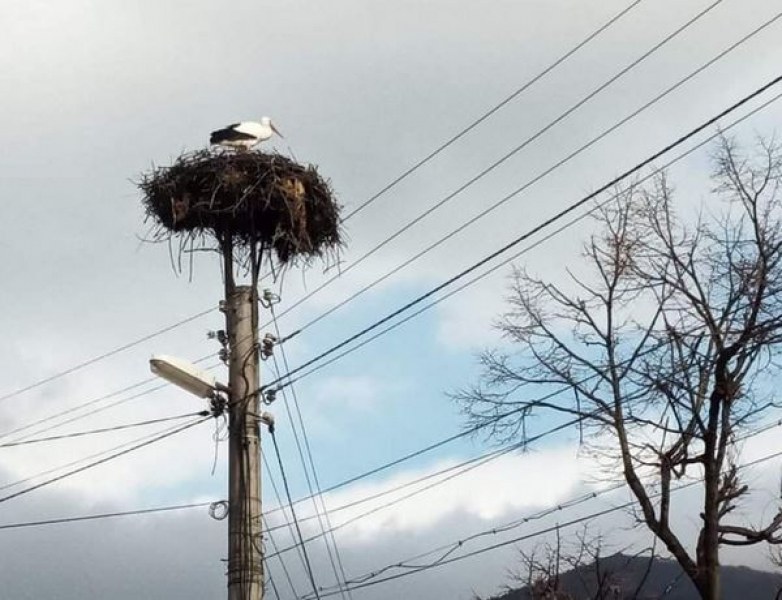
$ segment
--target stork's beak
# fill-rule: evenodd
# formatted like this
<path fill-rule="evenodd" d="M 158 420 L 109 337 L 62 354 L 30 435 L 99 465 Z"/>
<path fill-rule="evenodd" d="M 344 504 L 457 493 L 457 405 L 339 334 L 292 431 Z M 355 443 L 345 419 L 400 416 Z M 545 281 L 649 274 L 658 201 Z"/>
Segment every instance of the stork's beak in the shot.
<path fill-rule="evenodd" d="M 274 124 L 270 122 L 270 126 L 273 132 L 277 134 L 279 137 L 284 138 L 284 137 L 275 126 Z"/>

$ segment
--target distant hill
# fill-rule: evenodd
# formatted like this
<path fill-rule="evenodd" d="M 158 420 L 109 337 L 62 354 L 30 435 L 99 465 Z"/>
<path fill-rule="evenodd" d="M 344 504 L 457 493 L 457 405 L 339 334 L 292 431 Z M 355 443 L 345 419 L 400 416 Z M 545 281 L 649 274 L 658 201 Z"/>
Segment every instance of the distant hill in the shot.
<path fill-rule="evenodd" d="M 782 574 L 755 570 L 745 567 L 722 566 L 723 600 L 775 600 L 777 593 L 782 587 Z M 638 600 L 697 600 L 699 596 L 692 584 L 674 560 L 655 559 L 642 590 L 637 596 Z M 618 554 L 601 559 L 600 564 L 601 577 L 608 576 L 607 582 L 612 586 L 611 594 L 603 597 L 612 600 L 627 600 L 633 597 L 636 589 L 648 567 L 648 559 Z M 597 577 L 594 565 L 589 565 L 567 572 L 560 576 L 561 588 L 576 600 L 594 600 L 597 587 Z M 531 600 L 529 589 L 525 588 L 514 589 L 486 600 Z"/>

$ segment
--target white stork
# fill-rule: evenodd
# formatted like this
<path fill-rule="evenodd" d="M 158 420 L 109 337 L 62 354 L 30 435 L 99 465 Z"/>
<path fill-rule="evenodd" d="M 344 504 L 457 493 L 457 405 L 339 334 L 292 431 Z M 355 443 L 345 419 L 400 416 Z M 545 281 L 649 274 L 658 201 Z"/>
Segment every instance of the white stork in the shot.
<path fill-rule="evenodd" d="M 284 137 L 276 128 L 269 117 L 263 116 L 259 122 L 252 121 L 235 123 L 224 128 L 212 132 L 210 136 L 210 144 L 215 145 L 243 150 L 248 150 L 260 142 L 270 139 L 275 133 L 281 137 Z"/>

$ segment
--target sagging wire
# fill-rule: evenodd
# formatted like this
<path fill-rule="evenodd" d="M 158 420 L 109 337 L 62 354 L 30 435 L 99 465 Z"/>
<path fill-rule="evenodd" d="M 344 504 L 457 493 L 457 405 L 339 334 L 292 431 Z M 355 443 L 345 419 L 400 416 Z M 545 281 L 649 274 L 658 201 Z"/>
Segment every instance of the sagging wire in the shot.
<path fill-rule="evenodd" d="M 317 494 L 313 490 L 313 481 L 311 480 L 307 464 L 285 390 L 282 391 L 285 409 L 289 419 L 308 488 L 315 510 L 315 515 L 323 535 L 328 557 L 337 585 L 345 587 L 346 574 L 339 549 L 337 545 L 328 511 L 324 502 L 323 496 L 298 399 L 295 388 L 291 386 L 291 393 L 309 462 Z M 274 305 L 280 302 L 280 296 L 266 289 L 263 294 L 263 305 L 271 313 L 276 335 L 266 333 L 265 339 L 275 340 L 281 336 Z M 271 342 L 268 354 L 273 360 L 273 366 L 276 377 L 280 376 L 280 369 L 276 355 L 273 354 L 274 344 Z M 283 363 L 286 369 L 290 369 L 284 346 L 280 347 Z M 352 595 L 348 590 L 346 597 L 352 600 Z"/>
<path fill-rule="evenodd" d="M 288 502 L 289 508 L 298 537 L 298 543 L 301 549 L 306 565 L 306 570 L 316 599 L 320 600 L 320 596 L 319 589 L 315 581 L 314 575 L 307 551 L 306 546 L 296 514 L 285 471 L 275 432 L 273 428 L 269 429 L 275 452 Z"/>

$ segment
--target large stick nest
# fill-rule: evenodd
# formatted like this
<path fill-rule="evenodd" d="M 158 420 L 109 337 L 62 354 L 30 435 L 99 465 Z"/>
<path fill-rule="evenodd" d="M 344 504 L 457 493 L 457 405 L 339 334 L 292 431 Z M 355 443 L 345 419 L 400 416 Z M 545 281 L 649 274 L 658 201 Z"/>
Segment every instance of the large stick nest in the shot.
<path fill-rule="evenodd" d="M 328 182 L 321 178 L 314 167 L 301 165 L 282 155 L 257 151 L 237 152 L 202 150 L 180 156 L 169 167 L 156 167 L 142 176 L 138 184 L 144 195 L 143 202 L 148 218 L 153 219 L 153 239 L 161 240 L 180 235 L 184 242 L 179 248 L 195 246 L 195 242 L 215 238 L 219 246 L 226 244 L 248 252 L 255 249 L 275 254 L 281 264 L 299 261 L 307 262 L 337 249 L 342 242 L 339 213 L 340 209 Z"/>

